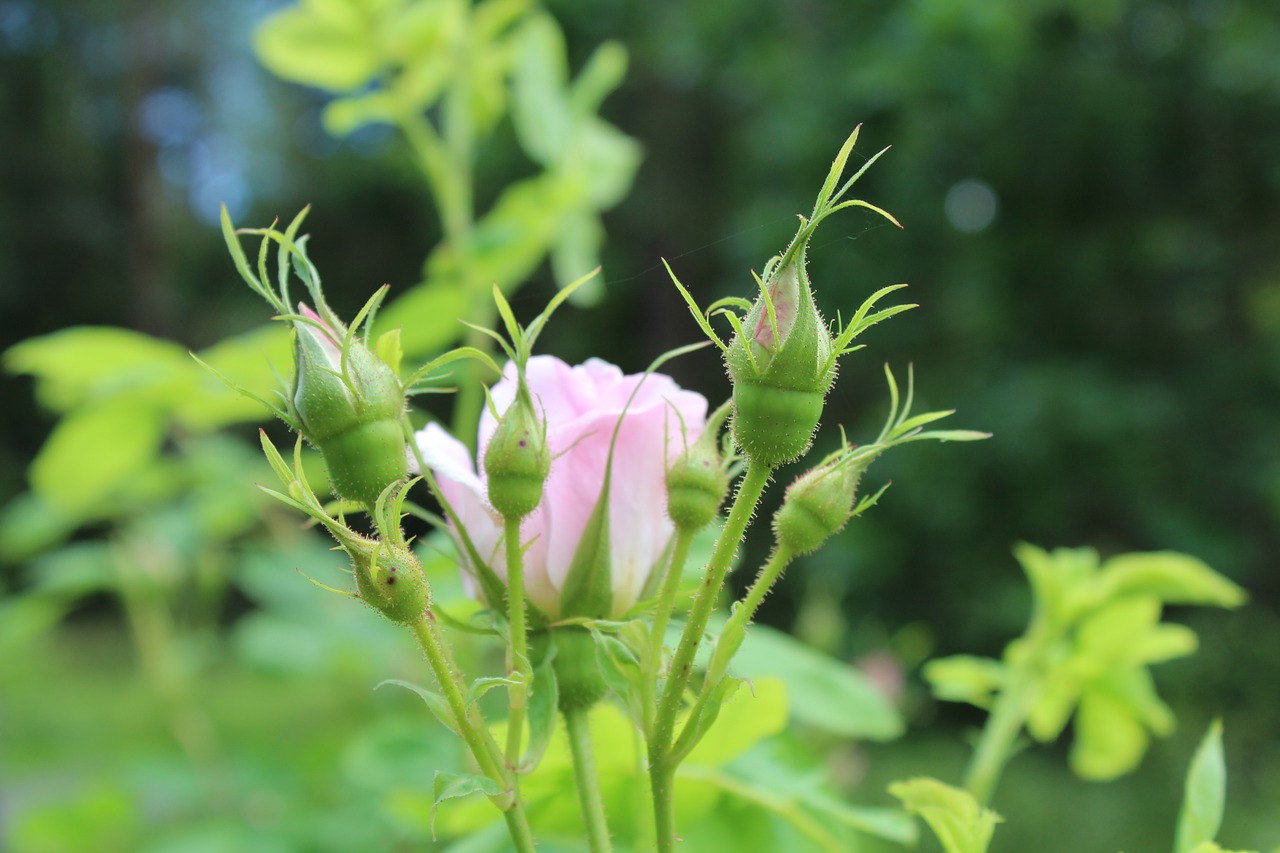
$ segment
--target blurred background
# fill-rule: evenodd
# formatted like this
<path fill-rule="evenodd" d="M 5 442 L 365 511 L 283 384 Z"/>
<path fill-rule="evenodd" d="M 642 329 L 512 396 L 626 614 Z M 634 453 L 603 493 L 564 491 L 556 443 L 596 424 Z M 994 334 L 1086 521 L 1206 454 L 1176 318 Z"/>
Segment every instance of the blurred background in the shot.
<path fill-rule="evenodd" d="M 1198 556 L 1251 592 L 1240 612 L 1173 612 L 1202 636 L 1197 655 L 1156 669 L 1157 684 L 1181 721 L 1134 775 L 1101 786 L 1072 779 L 1063 760 L 1067 745 L 1033 748 L 1014 762 L 996 806 L 1008 816 L 993 849 L 1168 850 L 1187 759 L 1212 717 L 1225 719 L 1231 786 L 1223 843 L 1265 849 L 1280 842 L 1280 231 L 1280 13 L 1272 3 L 1237 0 L 883 0 L 776 2 L 549 0 L 574 76 L 602 42 L 618 41 L 630 64 L 598 116 L 639 144 L 615 194 L 590 210 L 603 227 L 603 297 L 562 311 L 540 345 L 574 363 L 596 354 L 633 371 L 700 334 L 659 263 L 663 257 L 702 302 L 752 291 L 751 272 L 784 247 L 845 135 L 862 122 L 856 160 L 892 144 L 854 193 L 895 213 L 903 231 L 864 211 L 843 212 L 817 232 L 809 268 L 824 312 L 849 314 L 875 288 L 903 281 L 918 309 L 873 329 L 842 367 L 821 440 L 870 440 L 886 410 L 881 364 L 914 365 L 920 409 L 956 407 L 954 426 L 994 432 L 985 444 L 913 446 L 872 467 L 868 481 L 894 483 L 876 508 L 787 578 L 762 618 L 839 658 L 904 671 L 905 739 L 861 748 L 818 740 L 854 800 L 885 805 L 887 781 L 921 771 L 956 780 L 981 713 L 931 701 L 915 671 L 928 656 L 962 653 L 995 655 L 1024 627 L 1030 597 L 1009 548 L 1017 541 L 1121 551 L 1174 549 Z M 206 351 L 233 335 L 241 362 L 280 352 L 277 339 L 259 336 L 265 307 L 236 277 L 217 226 L 220 202 L 238 224 L 260 226 L 310 205 L 311 252 L 337 311 L 349 317 L 384 282 L 395 298 L 431 276 L 423 262 L 446 234 L 405 134 L 374 119 L 340 125 L 329 106 L 339 85 L 296 85 L 298 63 L 263 68 L 251 35 L 282 3 L 259 0 L 0 0 L 0 339 L 7 352 L 0 410 L 0 835 L 13 850 L 243 850 L 237 825 L 258 826 L 254 849 L 432 849 L 428 834 L 378 798 L 385 778 L 436 758 L 409 736 L 423 716 L 410 698 L 368 691 L 380 679 L 419 670 L 412 652 L 371 615 L 319 593 L 289 569 L 322 576 L 333 556 L 250 488 L 268 476 L 252 443 L 263 412 L 187 376 L 186 350 Z M 489 210 L 506 186 L 541 174 L 522 126 L 497 112 L 477 145 L 475 207 Z M 527 317 L 541 310 L 575 245 L 571 239 L 531 255 L 513 304 Z M 672 363 L 671 373 L 716 401 L 729 391 L 720 364 L 705 352 Z M 45 348 L 20 342 L 83 326 L 128 329 L 148 337 L 99 330 Z M 763 528 L 748 543 L 747 562 L 769 547 Z"/>

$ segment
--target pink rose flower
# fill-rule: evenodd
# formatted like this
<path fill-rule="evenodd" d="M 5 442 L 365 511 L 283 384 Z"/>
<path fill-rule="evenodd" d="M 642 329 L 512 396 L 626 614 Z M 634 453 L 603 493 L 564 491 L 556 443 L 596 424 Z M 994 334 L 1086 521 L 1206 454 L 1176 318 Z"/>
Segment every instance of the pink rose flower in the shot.
<path fill-rule="evenodd" d="M 613 458 L 609 507 L 613 612 L 617 616 L 637 602 L 671 539 L 674 528 L 666 512 L 665 468 L 704 430 L 708 403 L 702 395 L 682 389 L 664 374 L 624 376 L 618 367 L 596 358 L 573 368 L 553 356 L 534 356 L 527 364 L 527 380 L 537 408 L 545 413 L 552 463 L 540 506 L 522 521 L 521 541 L 529 546 L 525 553 L 526 591 L 532 602 L 553 617 L 559 614 L 559 597 L 580 538 L 603 488 L 610 443 L 620 415 L 623 419 Z M 465 447 L 434 422 L 416 435 L 417 445 L 477 550 L 500 578 L 506 574 L 502 519 L 488 503 L 482 456 L 498 424 L 486 409 L 479 424 L 480 465 L 474 464 Z M 508 364 L 503 377 L 490 391 L 499 414 L 505 411 L 516 395 L 515 365 Z M 627 400 L 643 378 L 640 390 L 623 416 Z"/>

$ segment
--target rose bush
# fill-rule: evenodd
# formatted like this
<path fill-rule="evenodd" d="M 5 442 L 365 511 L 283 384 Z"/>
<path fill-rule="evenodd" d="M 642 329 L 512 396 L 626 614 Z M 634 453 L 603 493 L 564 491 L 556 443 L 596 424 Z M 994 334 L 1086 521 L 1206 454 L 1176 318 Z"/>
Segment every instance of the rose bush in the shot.
<path fill-rule="evenodd" d="M 624 612 L 639 599 L 675 530 L 666 513 L 666 465 L 701 435 L 706 422 L 707 402 L 702 395 L 682 389 L 666 374 L 624 375 L 618 367 L 596 358 L 572 367 L 552 356 L 534 356 L 527 364 L 527 381 L 539 412 L 544 414 L 552 462 L 540 506 L 521 522 L 521 539 L 527 546 L 524 565 L 528 598 L 551 617 L 558 616 L 561 590 L 587 521 L 602 494 L 613 431 L 622 418 L 613 458 L 609 508 L 611 572 L 614 615 Z M 497 427 L 497 421 L 487 409 L 480 422 L 477 445 L 481 455 L 475 464 L 465 446 L 434 422 L 415 436 L 422 455 L 477 550 L 499 577 L 505 578 L 505 560 L 501 559 L 502 519 L 489 503 L 483 463 L 485 450 Z M 503 378 L 490 391 L 499 416 L 507 410 L 517 393 L 515 365 L 507 364 Z"/>

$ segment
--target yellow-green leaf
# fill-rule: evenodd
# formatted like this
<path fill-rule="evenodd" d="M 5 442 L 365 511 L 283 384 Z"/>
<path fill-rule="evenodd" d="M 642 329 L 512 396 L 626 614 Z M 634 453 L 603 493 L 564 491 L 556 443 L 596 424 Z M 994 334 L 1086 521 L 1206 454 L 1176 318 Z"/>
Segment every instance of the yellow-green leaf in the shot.
<path fill-rule="evenodd" d="M 81 407 L 61 420 L 37 455 L 30 469 L 31 485 L 37 494 L 61 511 L 72 513 L 83 512 L 107 500 L 154 459 L 164 437 L 164 420 L 155 409 L 138 405 L 127 397 Z"/>
<path fill-rule="evenodd" d="M 933 779 L 921 777 L 889 785 L 890 794 L 900 800 L 908 811 L 923 818 L 937 837 L 947 853 L 985 853 L 990 842 L 995 826 L 1002 818 L 993 811 L 982 808 L 971 794 Z"/>
<path fill-rule="evenodd" d="M 263 64 L 276 75 L 287 80 L 336 92 L 354 91 L 372 79 L 382 65 L 379 49 L 371 31 L 371 22 L 350 4 L 335 3 L 313 4 L 286 8 L 269 17 L 254 33 L 254 47 Z"/>
<path fill-rule="evenodd" d="M 1151 552 L 1126 554 L 1111 558 L 1103 565 L 1101 577 L 1112 597 L 1143 595 L 1154 596 L 1167 603 L 1210 605 L 1224 607 L 1236 607 L 1244 603 L 1246 595 L 1243 589 L 1196 558 L 1175 552 Z"/>

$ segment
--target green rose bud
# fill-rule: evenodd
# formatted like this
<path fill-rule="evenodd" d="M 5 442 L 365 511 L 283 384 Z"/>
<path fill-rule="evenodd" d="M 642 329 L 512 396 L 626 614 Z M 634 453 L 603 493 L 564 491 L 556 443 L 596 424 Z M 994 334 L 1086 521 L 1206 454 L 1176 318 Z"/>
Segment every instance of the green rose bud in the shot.
<path fill-rule="evenodd" d="M 420 619 L 430 604 L 429 587 L 420 563 L 414 554 L 406 548 L 389 542 L 347 537 L 343 544 L 352 560 L 357 589 L 360 599 L 394 623 L 410 626 Z"/>
<path fill-rule="evenodd" d="M 532 398 L 522 377 L 515 398 L 501 418 L 485 450 L 483 465 L 487 478 L 489 502 L 500 514 L 508 518 L 521 518 L 533 512 L 541 502 L 544 484 L 550 471 L 551 454 L 546 435 L 546 423 L 535 410 Z"/>
<path fill-rule="evenodd" d="M 858 133 L 856 128 L 839 152 L 818 195 L 812 215 L 805 218 L 783 254 L 769 261 L 758 283 L 760 295 L 741 319 L 730 313 L 735 335 L 729 345 L 723 344 L 683 286 L 676 282 L 709 338 L 723 349 L 733 388 L 734 415 L 732 425 L 734 441 L 749 460 L 772 469 L 799 458 L 809 449 L 823 410 L 825 398 L 835 379 L 838 357 L 853 350 L 848 344 L 864 329 L 911 306 L 897 306 L 870 315 L 871 306 L 884 295 L 904 285 L 882 289 L 867 300 L 848 324 L 834 335 L 818 311 L 806 267 L 808 246 L 818 226 L 831 214 L 850 207 L 866 208 L 898 224 L 890 214 L 860 199 L 843 199 L 848 190 L 883 151 L 871 158 L 858 172 L 841 184 L 840 180 Z"/>
<path fill-rule="evenodd" d="M 677 528 L 689 532 L 700 530 L 711 522 L 717 515 L 728 491 L 729 479 L 727 467 L 721 457 L 718 445 L 721 428 L 731 409 L 731 404 L 727 403 L 712 414 L 697 441 L 673 461 L 667 471 L 667 513 Z"/>
<path fill-rule="evenodd" d="M 555 657 L 553 661 L 557 685 L 559 705 L 563 713 L 589 708 L 602 699 L 608 690 L 601 671 L 594 638 L 588 630 L 580 627 L 564 627 L 539 636 L 537 643 L 553 642 L 555 646 Z"/>
<path fill-rule="evenodd" d="M 815 552 L 832 536 L 841 530 L 853 515 L 855 493 L 859 478 L 876 455 L 856 452 L 852 447 L 846 447 L 827 457 L 818 466 L 803 474 L 788 488 L 782 505 L 775 514 L 773 525 L 778 544 L 796 555 Z"/>
<path fill-rule="evenodd" d="M 407 476 L 407 460 L 401 419 L 404 407 L 404 393 L 396 373 L 356 337 L 346 344 L 346 362 L 344 375 L 342 335 L 304 304 L 299 311 L 319 325 L 295 321 L 296 378 L 292 402 L 301 433 L 321 451 L 326 463 L 334 492 L 344 498 L 372 505 L 388 484 Z"/>
<path fill-rule="evenodd" d="M 796 459 L 808 450 L 820 419 L 826 395 L 835 379 L 832 337 L 816 307 L 805 267 L 805 248 L 811 231 L 803 228 L 789 251 L 771 271 L 763 292 L 745 318 L 725 357 L 732 383 L 734 407 L 733 436 L 745 456 L 773 468 Z"/>

